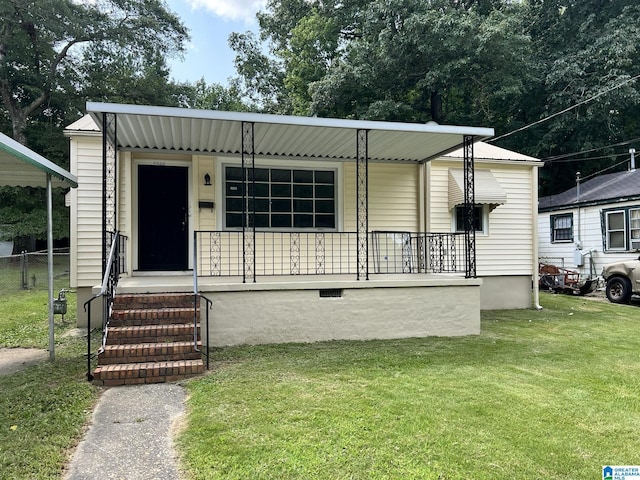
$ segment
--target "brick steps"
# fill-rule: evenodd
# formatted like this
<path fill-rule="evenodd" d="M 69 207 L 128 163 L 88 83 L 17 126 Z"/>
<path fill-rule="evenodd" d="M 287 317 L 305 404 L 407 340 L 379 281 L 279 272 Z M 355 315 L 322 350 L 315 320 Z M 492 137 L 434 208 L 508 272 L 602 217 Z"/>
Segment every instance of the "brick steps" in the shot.
<path fill-rule="evenodd" d="M 115 345 L 106 345 L 103 353 L 101 353 L 100 364 L 133 363 L 151 362 L 179 360 L 198 360 L 202 355 L 194 349 L 193 342 L 162 342 L 160 343 L 147 343 Z M 198 342 L 198 349 L 201 349 L 201 342 Z"/>
<path fill-rule="evenodd" d="M 182 323 L 193 322 L 194 318 L 194 312 L 193 307 L 186 307 L 168 308 L 170 307 L 138 309 L 113 310 L 110 325 L 115 326 L 136 326 L 152 324 L 165 325 L 175 323 Z M 197 314 L 199 318 L 199 309 Z"/>
<path fill-rule="evenodd" d="M 113 340 L 114 344 L 142 343 L 165 342 L 174 341 L 178 342 L 187 341 L 193 342 L 193 323 L 187 324 L 184 323 L 180 324 L 148 325 L 119 327 L 109 326 L 109 338 Z M 198 335 L 200 334 L 200 330 L 198 326 Z"/>
<path fill-rule="evenodd" d="M 124 364 L 102 365 L 98 366 L 94 372 L 95 379 L 99 381 L 101 385 L 110 386 L 151 383 L 160 383 L 180 380 L 195 375 L 204 373 L 204 366 L 202 360 L 181 360 L 170 362 L 151 362 Z"/>
<path fill-rule="evenodd" d="M 202 359 L 199 320 L 200 312 L 198 303 L 194 319 L 194 302 L 192 294 L 163 294 L 116 295 L 114 301 L 105 348 L 98 356 L 98 366 L 94 372 L 94 383 L 107 386 L 175 381 L 205 372 Z M 197 351 L 193 344 L 194 321 L 197 329 Z"/>

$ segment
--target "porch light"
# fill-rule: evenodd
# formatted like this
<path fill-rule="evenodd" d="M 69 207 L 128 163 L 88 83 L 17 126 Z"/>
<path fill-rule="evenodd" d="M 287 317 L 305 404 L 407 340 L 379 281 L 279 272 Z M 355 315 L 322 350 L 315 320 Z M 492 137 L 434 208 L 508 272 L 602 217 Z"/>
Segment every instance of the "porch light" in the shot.
<path fill-rule="evenodd" d="M 204 185 L 207 186 L 211 186 L 211 178 L 209 174 L 210 173 L 205 173 L 204 178 Z"/>

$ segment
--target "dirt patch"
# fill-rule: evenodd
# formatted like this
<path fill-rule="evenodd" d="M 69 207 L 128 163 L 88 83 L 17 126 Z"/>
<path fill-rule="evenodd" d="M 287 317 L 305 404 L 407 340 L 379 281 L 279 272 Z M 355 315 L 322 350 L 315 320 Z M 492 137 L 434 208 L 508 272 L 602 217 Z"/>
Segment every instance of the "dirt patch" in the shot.
<path fill-rule="evenodd" d="M 34 364 L 44 361 L 48 359 L 49 353 L 47 350 L 27 348 L 0 348 L 0 375 L 8 375 L 14 373 Z"/>

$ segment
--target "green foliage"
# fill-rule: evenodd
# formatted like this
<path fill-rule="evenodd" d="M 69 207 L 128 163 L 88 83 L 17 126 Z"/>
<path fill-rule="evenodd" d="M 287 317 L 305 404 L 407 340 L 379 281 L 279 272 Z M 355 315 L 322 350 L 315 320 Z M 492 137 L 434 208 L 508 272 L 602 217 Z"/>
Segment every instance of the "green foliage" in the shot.
<path fill-rule="evenodd" d="M 212 374 L 189 382 L 188 423 L 178 442 L 188 472 L 193 479 L 293 478 L 416 479 L 560 479 L 595 478 L 606 464 L 625 464 L 640 448 L 636 432 L 640 422 L 640 406 L 636 392 L 640 386 L 637 331 L 637 307 L 619 306 L 578 297 L 542 295 L 543 311 L 525 310 L 482 312 L 482 335 L 459 338 L 431 338 L 361 342 L 329 342 L 216 349 Z"/>
<path fill-rule="evenodd" d="M 75 295 L 69 293 L 70 315 L 63 321 L 56 315 L 56 358 L 54 362 L 44 361 L 10 375 L 0 376 L 0 479 L 43 479 L 59 478 L 67 462 L 70 450 L 77 443 L 89 418 L 91 410 L 98 396 L 98 390 L 86 381 L 86 360 L 83 356 L 87 345 L 83 338 L 61 336 L 75 324 Z M 45 348 L 48 344 L 47 293 L 29 291 L 18 295 L 0 296 L 0 347 L 30 347 Z"/>
<path fill-rule="evenodd" d="M 244 102 L 238 85 L 232 83 L 228 88 L 218 84 L 207 85 L 203 78 L 194 84 L 187 86 L 182 102 L 189 108 L 231 111 L 251 111 L 257 109 L 257 107 L 252 107 Z"/>
<path fill-rule="evenodd" d="M 83 48 L 102 47 L 104 51 L 127 52 L 152 52 L 157 56 L 169 55 L 182 50 L 187 33 L 180 20 L 167 10 L 161 1 L 102 0 L 94 3 L 65 0 L 54 2 L 46 0 L 30 0 L 19 2 L 4 2 L 0 8 L 0 91 L 4 106 L 11 120 L 14 138 L 25 145 L 24 131 L 33 114 L 47 104 L 54 92 L 64 92 L 68 95 L 73 95 L 78 87 L 79 73 L 83 60 Z"/>
<path fill-rule="evenodd" d="M 62 134 L 64 127 L 76 120 L 85 107 L 86 100 L 165 105 L 179 105 L 189 87 L 171 84 L 165 57 L 182 53 L 188 34 L 180 20 L 168 10 L 162 0 L 102 0 L 95 2 L 27 0 L 0 3 L 0 90 L 1 104 L 0 129 L 55 163 L 69 169 L 68 140 Z M 43 190 L 2 188 L 0 192 L 0 225 L 8 225 L 15 236 L 34 236 L 39 239 L 46 238 L 46 204 Z M 53 195 L 54 209 L 54 239 L 69 237 L 69 211 L 64 205 L 64 191 L 56 190 Z"/>
<path fill-rule="evenodd" d="M 542 159 L 599 147 L 604 159 L 588 160 L 588 154 L 576 157 L 581 163 L 551 163 L 542 170 L 541 193 L 555 193 L 573 185 L 576 169 L 585 175 L 614 165 L 629 146 L 602 148 L 637 137 L 637 109 L 640 99 L 637 80 L 627 81 L 638 75 L 640 32 L 640 6 L 629 0 L 532 0 L 515 2 L 506 0 L 393 0 L 381 2 L 360 1 L 272 0 L 258 17 L 261 31 L 260 41 L 250 36 L 235 36 L 230 43 L 237 53 L 237 70 L 247 95 L 268 111 L 332 117 L 355 118 L 493 126 L 498 136 L 518 129 L 586 100 L 595 99 L 561 116 L 501 140 L 498 144 Z"/>
<path fill-rule="evenodd" d="M 33 236 L 39 240 L 46 240 L 47 236 L 46 189 L 42 188 L 22 187 L 1 187 L 0 192 L 0 223 L 3 227 L 3 234 L 9 234 L 10 238 L 25 236 Z M 55 220 L 53 224 L 53 239 L 67 238 L 69 234 L 69 216 L 68 209 L 65 205 L 64 190 L 55 188 L 52 195 L 53 213 Z"/>

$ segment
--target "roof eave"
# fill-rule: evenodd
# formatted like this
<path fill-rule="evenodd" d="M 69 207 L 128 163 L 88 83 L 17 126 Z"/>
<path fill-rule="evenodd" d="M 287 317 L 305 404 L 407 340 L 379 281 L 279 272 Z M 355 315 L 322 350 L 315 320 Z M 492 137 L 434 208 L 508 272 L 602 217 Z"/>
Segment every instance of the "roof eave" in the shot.
<path fill-rule="evenodd" d="M 102 127 L 101 113 L 160 116 L 164 116 L 176 118 L 188 118 L 208 120 L 220 120 L 241 122 L 268 123 L 280 125 L 288 125 L 335 128 L 343 128 L 360 130 L 402 131 L 407 132 L 453 134 L 477 137 L 476 140 L 482 140 L 495 136 L 494 128 L 446 125 L 374 121 L 366 120 L 341 119 L 318 117 L 309 117 L 255 113 L 192 109 L 173 107 L 87 102 L 86 109 L 100 128 Z"/>
<path fill-rule="evenodd" d="M 63 168 L 50 161 L 11 138 L 1 133 L 0 134 L 0 149 L 19 159 L 35 168 L 53 176 L 69 186 L 75 189 L 78 185 L 77 177 L 63 169 Z"/>

